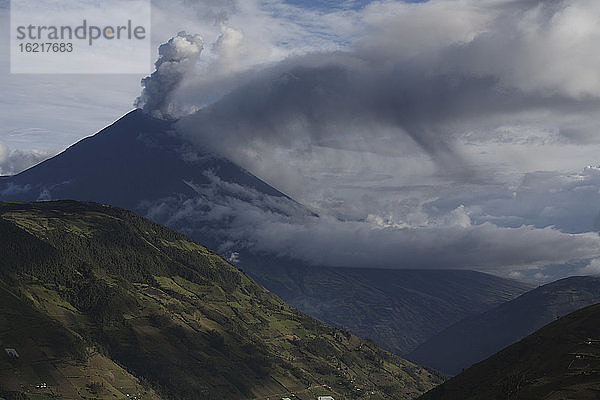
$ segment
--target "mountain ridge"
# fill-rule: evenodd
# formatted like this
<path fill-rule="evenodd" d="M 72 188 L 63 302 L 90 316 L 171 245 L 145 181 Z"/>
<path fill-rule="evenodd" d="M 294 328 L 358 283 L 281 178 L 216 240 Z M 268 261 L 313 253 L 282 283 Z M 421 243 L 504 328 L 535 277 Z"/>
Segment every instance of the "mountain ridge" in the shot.
<path fill-rule="evenodd" d="M 31 181 L 38 181 L 38 187 L 29 189 L 56 190 L 58 196 L 69 194 L 74 196 L 73 200 L 84 200 L 76 197 L 98 195 L 82 182 L 73 181 L 73 164 L 79 169 L 77 173 L 95 181 L 93 185 L 100 186 L 108 180 L 114 185 L 120 182 L 118 168 L 129 167 L 129 172 L 134 171 L 134 175 L 125 176 L 129 193 L 137 188 L 148 189 L 156 186 L 156 180 L 160 179 L 162 195 L 172 192 L 193 193 L 183 182 L 176 182 L 176 186 L 168 185 L 168 177 L 185 175 L 201 178 L 193 169 L 198 167 L 218 169 L 224 180 L 254 188 L 268 195 L 279 197 L 289 197 L 271 186 L 265 183 L 249 172 L 226 159 L 210 153 L 194 153 L 189 145 L 180 136 L 175 133 L 174 122 L 155 118 L 135 109 L 93 135 L 89 136 L 70 146 L 63 152 L 14 176 L 3 178 L 14 181 L 16 185 L 31 185 Z M 136 206 L 131 199 L 117 198 L 97 202 L 113 203 L 117 206 L 132 208 Z M 77 187 L 73 190 L 59 188 L 61 184 L 71 185 L 78 184 L 82 186 L 83 193 L 77 194 Z M 151 162 L 167 158 L 162 161 L 171 167 L 169 171 L 165 171 Z M 204 166 L 202 157 L 214 162 L 214 165 Z M 146 195 L 156 195 L 156 192 L 149 191 Z M 134 195 L 134 201 L 140 199 Z M 24 201 L 16 197 L 16 201 Z"/>
<path fill-rule="evenodd" d="M 481 314 L 469 317 L 458 322 L 429 339 L 406 356 L 410 359 L 450 375 L 455 375 L 469 366 L 490 356 L 505 347 L 520 340 L 561 316 L 598 302 L 600 302 L 600 277 L 581 276 L 565 278 L 536 288 L 512 300 L 497 306 Z"/>
<path fill-rule="evenodd" d="M 554 400 L 566 399 L 575 400 L 596 400 L 600 391 L 600 326 L 597 322 L 600 318 L 600 304 L 594 304 L 559 318 L 518 342 L 511 345 L 488 358 L 472 366 L 460 374 L 421 396 L 419 400 L 487 400 L 491 399 Z"/>

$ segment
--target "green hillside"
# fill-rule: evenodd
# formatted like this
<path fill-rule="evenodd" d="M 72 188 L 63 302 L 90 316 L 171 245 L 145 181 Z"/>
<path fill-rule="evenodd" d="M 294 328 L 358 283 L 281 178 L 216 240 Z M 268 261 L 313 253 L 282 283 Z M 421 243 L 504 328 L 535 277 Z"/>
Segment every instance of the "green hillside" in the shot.
<path fill-rule="evenodd" d="M 18 292 L 2 283 L 0 287 L 0 352 L 0 385 L 1 395 L 8 399 L 45 399 L 60 394 L 64 398 L 124 398 L 128 395 L 148 399 L 159 399 L 149 387 L 143 387 L 138 380 L 125 370 L 46 314 L 35 309 L 31 303 L 19 297 Z M 16 349 L 19 359 L 10 359 L 4 349 Z M 18 395 L 27 392 L 27 397 Z"/>
<path fill-rule="evenodd" d="M 491 400 L 495 399 L 510 400 L 567 400 L 595 400 L 600 398 L 600 303 L 574 312 L 557 320 L 517 343 L 510 346 L 472 367 L 421 397 L 422 400 Z"/>
<path fill-rule="evenodd" d="M 249 399 L 261 399 L 293 396 L 299 400 L 313 399 L 320 395 L 331 395 L 337 399 L 406 399 L 415 397 L 439 383 L 440 379 L 422 368 L 388 353 L 346 331 L 330 328 L 292 308 L 212 252 L 175 232 L 123 210 L 97 204 L 62 201 L 39 203 L 0 203 L 0 344 L 3 349 L 16 349 L 19 359 L 9 358 L 8 353 L 0 354 L 0 391 L 5 398 L 80 398 Z"/>

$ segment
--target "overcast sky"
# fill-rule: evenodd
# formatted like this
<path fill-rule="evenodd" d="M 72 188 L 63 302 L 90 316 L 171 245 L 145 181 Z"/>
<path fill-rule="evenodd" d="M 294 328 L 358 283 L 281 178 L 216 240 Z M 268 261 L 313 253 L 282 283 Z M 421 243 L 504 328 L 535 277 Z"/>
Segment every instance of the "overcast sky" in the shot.
<path fill-rule="evenodd" d="M 419 267 L 468 267 L 535 281 L 544 281 L 568 274 L 600 272 L 599 214 L 600 210 L 600 113 L 600 3 L 596 0 L 432 0 L 427 2 L 280 0 L 154 0 L 152 36 L 155 49 L 184 29 L 187 33 L 169 44 L 183 55 L 175 71 L 177 85 L 155 73 L 141 93 L 140 75 L 10 75 L 7 56 L 0 59 L 0 173 L 14 173 L 109 124 L 137 104 L 158 115 L 180 116 L 179 131 L 198 144 L 227 156 L 322 215 L 319 224 L 304 223 L 305 230 L 270 220 L 268 228 L 253 232 L 276 250 L 297 242 L 296 252 L 321 262 L 343 265 L 372 259 L 372 253 L 362 256 L 347 251 L 347 243 L 366 242 L 381 259 L 381 265 L 402 257 Z M 8 39 L 8 5 L 0 0 L 0 28 Z M 9 43 L 0 43 L 6 55 Z"/>

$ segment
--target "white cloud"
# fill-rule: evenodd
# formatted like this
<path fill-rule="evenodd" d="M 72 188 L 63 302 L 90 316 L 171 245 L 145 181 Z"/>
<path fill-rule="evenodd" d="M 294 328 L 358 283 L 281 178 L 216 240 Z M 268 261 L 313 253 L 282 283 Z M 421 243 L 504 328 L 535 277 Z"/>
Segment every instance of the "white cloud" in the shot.
<path fill-rule="evenodd" d="M 600 258 L 595 258 L 590 261 L 588 265 L 581 269 L 580 272 L 583 275 L 600 275 Z"/>
<path fill-rule="evenodd" d="M 0 176 L 5 175 L 14 175 L 46 159 L 55 154 L 56 153 L 45 151 L 32 151 L 12 150 L 4 143 L 0 142 Z"/>
<path fill-rule="evenodd" d="M 472 268 L 491 271 L 537 267 L 550 263 L 567 262 L 574 259 L 594 258 L 600 256 L 600 238 L 596 233 L 566 234 L 552 227 L 541 229 L 531 226 L 501 227 L 489 222 L 472 224 L 464 207 L 459 207 L 441 216 L 425 215 L 426 221 L 421 220 L 418 225 L 412 225 L 406 220 L 387 215 L 371 215 L 364 220 L 344 220 L 327 215 L 314 216 L 308 213 L 295 203 L 285 198 L 274 198 L 234 184 L 225 183 L 211 174 L 212 185 L 196 188 L 197 196 L 191 199 L 169 198 L 145 204 L 141 210 L 153 218 L 201 240 L 215 240 L 209 245 L 220 246 L 219 251 L 225 254 L 244 251 L 267 252 L 288 256 L 314 264 L 361 267 L 432 268 Z"/>

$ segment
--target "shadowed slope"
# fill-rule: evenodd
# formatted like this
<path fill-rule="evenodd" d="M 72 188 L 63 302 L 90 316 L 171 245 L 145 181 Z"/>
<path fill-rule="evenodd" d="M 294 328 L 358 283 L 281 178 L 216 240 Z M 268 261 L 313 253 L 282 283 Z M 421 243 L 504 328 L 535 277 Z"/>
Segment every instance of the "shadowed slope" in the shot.
<path fill-rule="evenodd" d="M 554 400 L 565 399 L 576 400 L 599 399 L 600 390 L 600 305 L 596 304 L 564 316 L 517 343 L 512 345 L 472 367 L 421 397 L 422 400 L 472 400 L 507 399 L 536 400 L 543 399 Z"/>
<path fill-rule="evenodd" d="M 450 375 L 455 375 L 464 369 L 530 334 L 560 316 L 600 301 L 600 277 L 570 277 L 537 288 L 509 302 L 500 305 L 482 314 L 467 318 L 446 329 L 424 343 L 406 357 L 425 365 L 430 366 Z"/>

